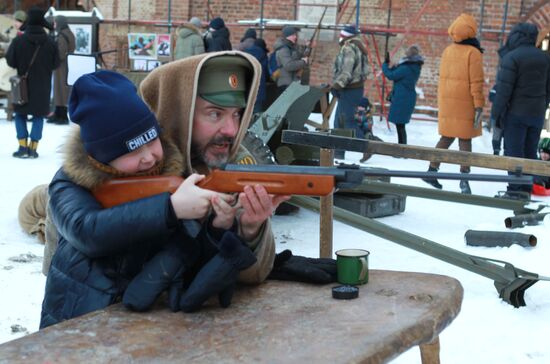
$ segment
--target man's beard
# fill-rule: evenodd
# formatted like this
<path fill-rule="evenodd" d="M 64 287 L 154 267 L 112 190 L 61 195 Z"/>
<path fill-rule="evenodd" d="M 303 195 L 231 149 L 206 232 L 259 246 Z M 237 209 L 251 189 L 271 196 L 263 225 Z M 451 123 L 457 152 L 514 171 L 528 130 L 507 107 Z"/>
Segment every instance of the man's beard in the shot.
<path fill-rule="evenodd" d="M 191 153 L 193 161 L 199 162 L 204 164 L 210 169 L 220 168 L 228 162 L 229 155 L 229 151 L 234 143 L 234 138 L 228 137 L 219 136 L 212 139 L 201 149 L 201 148 L 195 145 L 192 145 Z M 211 151 L 207 156 L 207 150 L 208 148 L 217 144 L 222 144 L 224 143 L 228 143 L 229 147 L 227 151 L 219 153 L 215 153 Z"/>

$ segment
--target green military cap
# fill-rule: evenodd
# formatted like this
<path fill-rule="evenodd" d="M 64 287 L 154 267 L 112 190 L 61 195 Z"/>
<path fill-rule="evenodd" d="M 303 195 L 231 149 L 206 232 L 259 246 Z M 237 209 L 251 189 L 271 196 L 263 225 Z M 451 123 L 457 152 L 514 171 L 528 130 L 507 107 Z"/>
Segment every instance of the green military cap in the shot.
<path fill-rule="evenodd" d="M 224 56 L 213 57 L 207 60 L 201 69 L 198 82 L 198 95 L 209 102 L 222 107 L 237 107 L 244 108 L 246 104 L 248 86 L 252 77 L 253 68 L 249 61 L 242 57 L 237 55 L 222 55 Z"/>
<path fill-rule="evenodd" d="M 26 11 L 21 10 L 17 10 L 14 14 L 13 16 L 15 20 L 17 20 L 23 23 L 26 20 L 27 16 L 25 12 Z"/>

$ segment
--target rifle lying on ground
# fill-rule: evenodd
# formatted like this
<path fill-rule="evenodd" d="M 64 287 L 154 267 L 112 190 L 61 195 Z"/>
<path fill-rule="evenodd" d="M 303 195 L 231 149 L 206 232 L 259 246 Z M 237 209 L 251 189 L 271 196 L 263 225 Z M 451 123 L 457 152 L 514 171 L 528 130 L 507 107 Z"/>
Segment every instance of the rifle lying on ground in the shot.
<path fill-rule="evenodd" d="M 245 185 L 263 185 L 268 193 L 279 195 L 296 195 L 325 196 L 341 188 L 352 188 L 360 185 L 366 176 L 389 176 L 409 178 L 430 178 L 500 182 L 507 182 L 519 184 L 532 184 L 532 177 L 515 175 L 498 175 L 424 172 L 360 168 L 356 165 L 342 164 L 335 167 L 260 165 L 251 165 L 229 164 L 220 169 L 214 170 L 204 179 L 197 184 L 201 188 L 227 193 L 242 192 Z M 183 178 L 175 176 L 159 176 L 155 177 L 145 176 L 113 179 L 100 186 L 93 191 L 95 197 L 105 208 L 165 192 L 173 193 L 183 181 Z"/>

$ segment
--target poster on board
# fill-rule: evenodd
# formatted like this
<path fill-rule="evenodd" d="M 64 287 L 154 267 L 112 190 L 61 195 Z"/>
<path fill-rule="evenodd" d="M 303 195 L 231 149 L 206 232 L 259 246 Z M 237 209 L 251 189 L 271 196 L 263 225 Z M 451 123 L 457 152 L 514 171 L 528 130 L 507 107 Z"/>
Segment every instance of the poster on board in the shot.
<path fill-rule="evenodd" d="M 170 34 L 158 34 L 157 39 L 157 55 L 160 57 L 170 57 L 171 55 L 171 38 Z"/>
<path fill-rule="evenodd" d="M 128 51 L 130 59 L 157 59 L 157 35 L 152 33 L 128 33 Z"/>
<path fill-rule="evenodd" d="M 67 24 L 73 33 L 75 37 L 75 49 L 74 54 L 90 55 L 92 52 L 92 24 Z"/>

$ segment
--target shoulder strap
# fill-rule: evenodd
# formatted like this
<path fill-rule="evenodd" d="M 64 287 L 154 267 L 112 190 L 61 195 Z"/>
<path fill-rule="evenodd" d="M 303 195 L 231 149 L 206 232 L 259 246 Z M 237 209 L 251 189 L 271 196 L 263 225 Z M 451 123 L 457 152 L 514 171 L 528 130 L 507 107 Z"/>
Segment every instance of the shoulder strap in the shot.
<path fill-rule="evenodd" d="M 38 52 L 41 46 L 42 45 L 39 45 L 34 52 L 34 53 L 28 68 L 25 74 L 24 73 L 24 77 L 27 77 L 30 69 L 32 66 L 36 58 Z"/>

